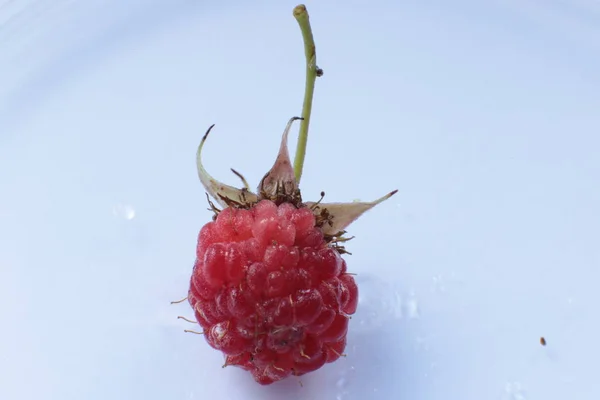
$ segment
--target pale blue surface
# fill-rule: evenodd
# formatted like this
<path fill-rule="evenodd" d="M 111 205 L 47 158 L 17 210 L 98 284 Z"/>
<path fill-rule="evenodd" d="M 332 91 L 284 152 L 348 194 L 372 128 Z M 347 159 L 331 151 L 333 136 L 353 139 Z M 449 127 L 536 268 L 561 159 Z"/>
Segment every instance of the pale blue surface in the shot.
<path fill-rule="evenodd" d="M 266 387 L 257 386 L 247 373 L 233 368 L 221 369 L 222 357 L 199 337 L 182 331 L 191 326 L 175 317 L 192 315 L 187 304 L 168 305 L 186 294 L 197 232 L 210 216 L 195 169 L 195 148 L 208 125 L 217 124 L 206 147 L 205 163 L 211 174 L 237 185 L 229 167 L 242 171 L 254 186 L 271 165 L 286 121 L 301 110 L 304 74 L 300 32 L 290 12 L 297 3 L 277 1 L 199 4 L 192 1 L 12 1 L 0 1 L 0 320 L 0 400 L 201 399 L 359 399 L 488 400 L 594 400 L 600 398 L 599 357 L 600 203 L 600 5 L 583 0 L 430 1 L 309 2 L 317 42 L 319 63 L 326 73 L 317 84 L 303 192 L 309 200 L 325 189 L 329 201 L 371 200 L 397 187 L 400 193 L 352 225 L 349 262 L 361 286 L 361 306 L 350 326 L 348 357 L 309 376 Z"/>

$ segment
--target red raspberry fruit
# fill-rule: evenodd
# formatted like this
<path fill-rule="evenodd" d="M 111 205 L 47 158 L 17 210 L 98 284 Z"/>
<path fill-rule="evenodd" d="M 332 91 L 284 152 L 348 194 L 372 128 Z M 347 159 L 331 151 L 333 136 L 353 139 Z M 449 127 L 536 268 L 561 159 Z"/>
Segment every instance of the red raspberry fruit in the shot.
<path fill-rule="evenodd" d="M 188 299 L 208 344 L 226 355 L 225 365 L 235 365 L 250 372 L 258 383 L 266 385 L 293 375 L 303 375 L 338 359 L 344 351 L 350 315 L 357 310 L 358 288 L 342 257 L 345 228 L 363 213 L 394 194 L 396 190 L 373 202 L 333 203 L 303 202 L 289 157 L 287 145 L 288 132 L 295 117 L 290 120 L 284 132 L 279 152 L 274 165 L 261 181 L 256 195 L 249 190 L 244 179 L 245 188 L 239 189 L 220 183 L 210 176 L 202 166 L 201 152 L 212 125 L 202 139 L 197 155 L 199 177 L 207 191 L 223 209 L 209 202 L 215 214 L 213 220 L 202 227 L 198 239 L 195 263 L 188 293 Z"/>

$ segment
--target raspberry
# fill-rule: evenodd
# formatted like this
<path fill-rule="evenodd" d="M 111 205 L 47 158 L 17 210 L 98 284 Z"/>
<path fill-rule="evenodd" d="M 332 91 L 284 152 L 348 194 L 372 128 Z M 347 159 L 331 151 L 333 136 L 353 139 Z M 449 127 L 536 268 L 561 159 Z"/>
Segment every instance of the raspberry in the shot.
<path fill-rule="evenodd" d="M 210 203 L 215 217 L 200 229 L 196 251 L 196 260 L 190 282 L 188 300 L 210 346 L 225 353 L 225 365 L 237 366 L 251 373 L 259 384 L 270 384 L 292 375 L 300 376 L 320 368 L 327 363 L 336 361 L 344 352 L 350 316 L 357 310 L 358 288 L 341 255 L 345 253 L 343 229 L 364 212 L 389 197 L 395 192 L 371 203 L 306 203 L 302 201 L 287 152 L 287 136 L 294 117 L 287 125 L 275 165 L 264 177 L 256 195 L 246 189 L 236 189 L 217 182 L 202 167 L 200 155 L 209 130 L 202 140 L 198 153 L 198 166 L 201 179 L 207 191 L 223 208 Z"/>
<path fill-rule="evenodd" d="M 318 202 L 303 202 L 298 183 L 302 169 L 308 124 L 309 111 L 303 113 L 305 118 L 294 117 L 287 123 L 274 165 L 261 180 L 256 193 L 251 192 L 243 175 L 233 171 L 245 184 L 241 190 L 217 181 L 203 167 L 201 156 L 203 147 L 213 126 L 208 129 L 197 150 L 197 167 L 200 180 L 206 190 L 214 217 L 199 231 L 195 260 L 187 297 L 207 344 L 225 355 L 225 366 L 236 366 L 250 373 L 258 384 L 268 385 L 293 375 L 300 376 L 317 370 L 343 356 L 351 315 L 356 312 L 358 301 L 358 287 L 343 258 L 346 228 L 365 212 L 392 196 L 395 190 L 373 202 L 331 203 Z M 293 168 L 288 152 L 287 139 L 292 122 L 299 119 L 303 120 L 298 148 L 300 159 Z M 308 51 L 315 46 L 307 43 L 307 70 L 313 81 L 322 71 L 316 67 Z M 303 31 L 309 25 L 305 7 L 298 6 L 294 11 Z"/>
<path fill-rule="evenodd" d="M 228 355 L 226 363 L 249 369 L 259 381 L 275 381 L 292 374 L 302 374 L 332 358 L 330 348 L 342 353 L 348 325 L 349 314 L 343 310 L 348 301 L 356 303 L 358 292 L 346 290 L 346 299 L 341 294 L 342 281 L 356 287 L 352 276 L 341 271 L 342 260 L 337 250 L 325 243 L 323 231 L 319 230 L 322 239 L 317 247 L 302 247 L 296 233 L 308 230 L 318 224 L 313 212 L 306 214 L 307 207 L 298 208 L 287 202 L 278 204 L 265 198 L 248 209 L 229 207 L 218 213 L 216 220 L 204 226 L 199 236 L 197 258 L 191 281 L 189 301 L 203 327 L 208 344 Z M 255 249 L 246 242 L 254 239 L 268 243 L 265 247 Z M 311 358 L 302 349 L 310 349 Z M 256 258 L 257 262 L 249 262 L 249 258 Z"/>

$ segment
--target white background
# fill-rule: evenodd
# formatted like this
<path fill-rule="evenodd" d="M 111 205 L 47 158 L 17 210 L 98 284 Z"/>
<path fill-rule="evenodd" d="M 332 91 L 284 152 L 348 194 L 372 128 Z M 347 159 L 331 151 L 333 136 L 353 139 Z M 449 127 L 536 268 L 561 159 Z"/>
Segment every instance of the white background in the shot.
<path fill-rule="evenodd" d="M 371 200 L 395 188 L 399 193 L 351 226 L 349 269 L 357 274 L 361 292 L 359 311 L 351 322 L 347 358 L 304 377 L 262 388 L 238 368 L 221 369 L 222 357 L 200 337 L 182 332 L 191 326 L 176 316 L 193 317 L 188 304 L 168 304 L 186 295 L 197 233 L 210 215 L 195 169 L 195 149 L 207 126 L 217 123 L 204 154 L 206 168 L 216 177 L 237 185 L 229 167 L 242 171 L 254 186 L 272 164 L 286 120 L 300 113 L 304 82 L 304 58 L 300 33 L 289 1 L 228 2 L 179 0 L 31 0 L 0 0 L 0 369 L 0 400 L 190 399 L 256 399 L 591 400 L 600 398 L 598 373 L 600 225 L 600 6 L 591 0 L 391 1 L 308 2 L 320 65 L 326 73 L 317 83 L 306 167 L 302 182 L 304 197 L 315 200 L 323 189 L 328 201 Z"/>

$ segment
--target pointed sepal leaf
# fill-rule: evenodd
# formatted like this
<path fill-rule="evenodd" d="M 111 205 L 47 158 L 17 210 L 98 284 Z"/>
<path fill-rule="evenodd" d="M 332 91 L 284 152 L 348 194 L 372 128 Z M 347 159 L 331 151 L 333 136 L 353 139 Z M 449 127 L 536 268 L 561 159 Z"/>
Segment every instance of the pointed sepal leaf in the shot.
<path fill-rule="evenodd" d="M 284 201 L 288 201 L 293 203 L 299 199 L 299 193 L 298 184 L 295 177 L 293 167 L 291 162 L 287 143 L 290 129 L 294 121 L 303 119 L 299 117 L 294 117 L 289 120 L 283 133 L 279 151 L 272 167 L 262 179 L 258 187 L 258 192 L 260 199 L 269 199 L 277 202 Z"/>
<path fill-rule="evenodd" d="M 218 181 L 209 174 L 205 169 L 202 163 L 202 153 L 203 147 L 210 132 L 214 126 L 214 124 L 209 127 L 209 128 L 203 137 L 198 147 L 197 152 L 196 159 L 198 175 L 200 180 L 208 194 L 215 199 L 220 206 L 227 207 L 233 203 L 243 205 L 255 203 L 258 201 L 257 195 L 251 192 L 247 188 L 239 189 Z"/>
<path fill-rule="evenodd" d="M 325 235 L 335 235 L 342 231 L 367 211 L 396 194 L 398 190 L 395 190 L 374 201 L 368 202 L 332 203 L 328 203 L 306 202 L 305 205 L 312 209 L 317 218 L 323 220 L 322 230 Z"/>

